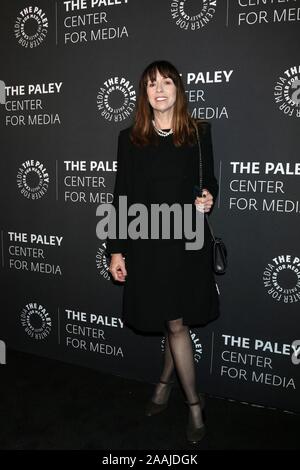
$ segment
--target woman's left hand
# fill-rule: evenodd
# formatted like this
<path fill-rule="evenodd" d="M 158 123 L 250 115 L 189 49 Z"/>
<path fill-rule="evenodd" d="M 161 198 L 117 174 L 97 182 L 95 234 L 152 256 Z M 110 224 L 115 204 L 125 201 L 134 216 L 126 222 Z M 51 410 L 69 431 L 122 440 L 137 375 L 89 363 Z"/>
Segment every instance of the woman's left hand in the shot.
<path fill-rule="evenodd" d="M 196 204 L 196 209 L 201 212 L 208 212 L 210 211 L 212 206 L 213 206 L 213 197 L 211 193 L 206 189 L 203 189 L 202 192 L 202 197 L 197 197 L 194 202 L 195 206 Z"/>

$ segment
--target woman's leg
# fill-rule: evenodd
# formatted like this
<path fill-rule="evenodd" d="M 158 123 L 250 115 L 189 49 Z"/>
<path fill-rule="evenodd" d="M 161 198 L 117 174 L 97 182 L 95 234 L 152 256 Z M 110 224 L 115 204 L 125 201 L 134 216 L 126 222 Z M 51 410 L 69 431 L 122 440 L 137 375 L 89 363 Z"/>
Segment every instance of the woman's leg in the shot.
<path fill-rule="evenodd" d="M 164 361 L 164 365 L 162 373 L 160 379 L 163 381 L 168 382 L 172 377 L 174 370 L 174 363 L 172 355 L 170 349 L 168 334 L 168 330 L 165 330 L 165 344 Z"/>
<path fill-rule="evenodd" d="M 168 335 L 168 331 L 166 329 L 165 334 L 165 343 L 164 360 L 164 364 L 162 372 L 160 378 L 163 382 L 170 382 L 173 378 L 174 367 L 174 363 L 170 348 Z M 152 399 L 155 403 L 160 404 L 165 403 L 165 399 L 167 391 L 167 385 L 159 382 L 156 386 Z"/>
<path fill-rule="evenodd" d="M 182 324 L 182 318 L 181 318 L 167 322 L 170 349 L 178 376 L 186 396 L 188 403 L 194 403 L 200 400 L 196 388 L 196 379 L 192 341 L 190 335 L 188 326 Z M 198 404 L 189 408 L 196 427 L 201 427 L 203 423 L 201 408 Z"/>

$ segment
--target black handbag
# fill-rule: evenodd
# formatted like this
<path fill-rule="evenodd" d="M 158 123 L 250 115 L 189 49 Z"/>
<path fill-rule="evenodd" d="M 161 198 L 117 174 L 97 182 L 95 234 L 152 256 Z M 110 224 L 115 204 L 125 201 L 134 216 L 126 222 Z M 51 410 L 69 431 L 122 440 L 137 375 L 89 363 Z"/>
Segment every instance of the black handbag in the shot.
<path fill-rule="evenodd" d="M 227 259 L 227 251 L 226 247 L 224 243 L 220 237 L 215 237 L 210 223 L 208 218 L 208 214 L 206 212 L 205 215 L 212 238 L 213 243 L 212 245 L 212 249 L 213 269 L 216 274 L 224 274 L 226 270 L 228 262 Z M 199 186 L 195 185 L 194 188 L 194 193 L 195 197 L 197 196 L 202 197 L 202 158 L 200 141 L 199 136 L 198 127 L 195 123 L 195 128 L 196 132 L 199 151 L 199 173 L 200 173 L 199 177 L 200 181 Z"/>

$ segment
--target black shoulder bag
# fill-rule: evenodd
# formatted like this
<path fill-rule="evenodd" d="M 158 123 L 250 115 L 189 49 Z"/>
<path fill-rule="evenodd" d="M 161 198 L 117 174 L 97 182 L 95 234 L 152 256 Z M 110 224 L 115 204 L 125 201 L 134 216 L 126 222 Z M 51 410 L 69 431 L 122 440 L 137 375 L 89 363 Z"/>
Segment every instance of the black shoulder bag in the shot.
<path fill-rule="evenodd" d="M 226 270 L 227 266 L 227 250 L 225 245 L 221 238 L 214 236 L 212 228 L 208 218 L 208 214 L 206 212 L 205 215 L 212 238 L 213 244 L 213 251 L 212 255 L 213 259 L 213 269 L 216 274 L 224 274 Z M 195 123 L 195 128 L 196 132 L 199 151 L 199 168 L 200 180 L 199 187 L 197 186 L 194 187 L 195 195 L 201 197 L 202 195 L 202 163 L 201 148 L 199 136 L 198 127 Z"/>

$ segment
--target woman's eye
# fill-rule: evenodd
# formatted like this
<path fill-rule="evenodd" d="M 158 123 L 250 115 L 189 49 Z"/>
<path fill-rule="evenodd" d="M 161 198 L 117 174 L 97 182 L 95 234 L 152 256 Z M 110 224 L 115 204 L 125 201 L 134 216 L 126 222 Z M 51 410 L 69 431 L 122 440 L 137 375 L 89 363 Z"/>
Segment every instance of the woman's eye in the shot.
<path fill-rule="evenodd" d="M 156 82 L 149 82 L 148 85 L 148 87 L 152 87 L 155 86 Z M 167 85 L 172 84 L 172 81 L 170 80 L 166 80 L 163 82 Z"/>

